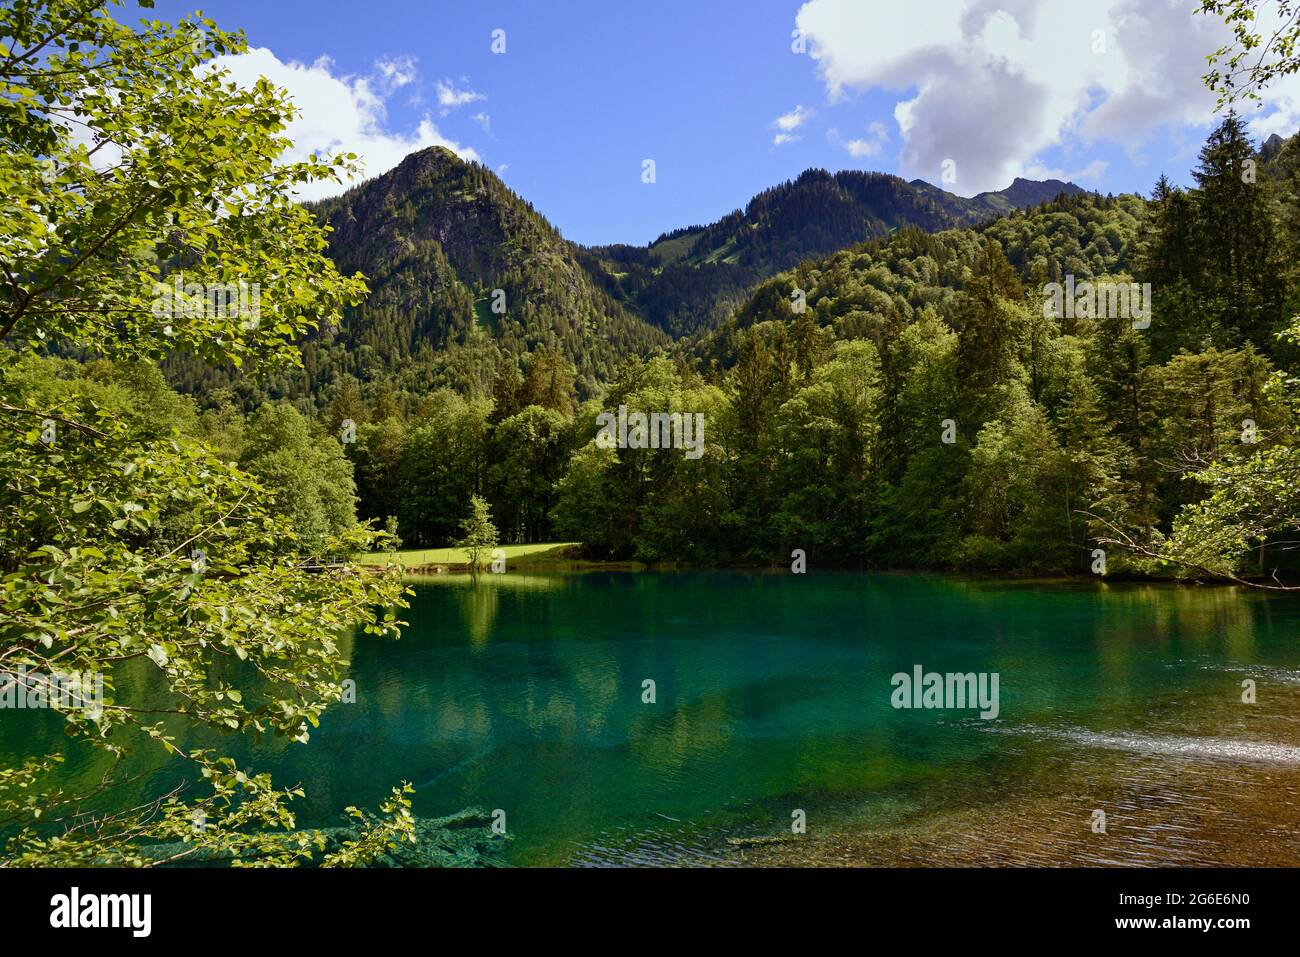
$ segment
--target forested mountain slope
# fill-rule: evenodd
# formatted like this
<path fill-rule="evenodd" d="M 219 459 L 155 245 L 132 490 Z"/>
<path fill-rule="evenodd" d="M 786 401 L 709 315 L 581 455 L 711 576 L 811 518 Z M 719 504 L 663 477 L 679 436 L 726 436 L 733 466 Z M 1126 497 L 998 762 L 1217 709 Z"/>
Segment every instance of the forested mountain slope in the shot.
<path fill-rule="evenodd" d="M 1274 486 L 1253 471 L 1290 458 L 1296 413 L 1290 391 L 1296 349 L 1278 335 L 1300 306 L 1300 149 L 1294 139 L 1252 146 L 1239 119 L 1230 116 L 1207 140 L 1187 190 L 1159 181 L 1150 197 L 1071 194 L 993 218 L 919 199 L 911 210 L 972 221 L 931 232 L 912 224 L 761 278 L 770 261 L 704 262 L 697 229 L 674 234 L 647 249 L 570 250 L 585 269 L 622 263 L 620 283 L 668 249 L 681 276 L 697 280 L 688 295 L 706 295 L 711 269 L 749 269 L 757 288 L 732 285 L 738 302 L 717 328 L 691 335 L 649 360 L 630 355 L 594 390 L 557 348 L 510 355 L 489 329 L 428 327 L 446 343 L 356 378 L 345 377 L 311 398 L 326 436 L 349 418 L 359 427 L 345 454 L 354 465 L 360 515 L 383 523 L 393 517 L 409 545 L 439 545 L 453 539 L 476 494 L 486 500 L 506 542 L 580 540 L 590 556 L 713 563 L 786 561 L 795 548 L 817 563 L 1051 573 L 1090 572 L 1104 543 L 1126 539 L 1147 552 L 1220 570 L 1287 570 L 1291 557 L 1270 525 L 1240 538 L 1215 538 L 1198 524 L 1201 504 L 1257 515 L 1228 495 Z M 596 445 L 596 416 L 623 408 L 703 417 L 702 456 Z M 1044 310 L 1045 286 L 1071 282 L 1151 286 L 1144 322 L 1112 313 L 1053 315 Z M 1110 547 L 1110 570 L 1166 568 Z M 883 178 L 876 185 L 911 202 L 927 190 Z M 476 251 L 438 242 L 450 271 Z M 399 239 L 407 209 L 376 220 Z M 343 346 L 308 343 L 307 366 Z M 1221 470 L 1255 476 L 1224 487 Z M 377 347 L 363 344 L 348 360 L 365 360 Z M 1035 197 L 1032 186 L 1009 190 L 1017 200 Z M 329 212 L 346 221 L 342 199 Z M 356 225 L 358 243 L 375 240 Z"/>
<path fill-rule="evenodd" d="M 632 305 L 645 319 L 679 337 L 718 326 L 760 280 L 803 262 L 911 226 L 930 232 L 975 224 L 1064 195 L 1082 194 L 1080 187 L 1057 180 L 1041 182 L 1018 179 L 1007 190 L 963 198 L 920 180 L 909 183 L 896 176 L 870 172 L 809 169 L 795 179 L 759 193 L 746 206 L 709 225 L 685 228 L 663 235 L 647 247 L 613 246 L 590 249 L 583 261 L 614 296 Z"/>
<path fill-rule="evenodd" d="M 987 222 L 1041 197 L 1083 192 L 1071 183 L 1018 180 L 1007 190 L 965 199 L 920 181 L 911 183 L 887 174 L 813 170 L 756 196 L 746 207 L 709 226 L 676 230 L 647 247 L 619 246 L 583 248 L 568 241 L 488 169 L 436 146 L 408 156 L 398 167 L 335 198 L 309 205 L 320 221 L 330 227 L 328 254 L 342 273 L 365 275 L 370 292 L 360 305 L 347 309 L 340 327 L 321 329 L 302 343 L 304 367 L 257 380 L 177 359 L 168 366 L 171 378 L 187 392 L 231 394 L 235 403 L 250 408 L 268 398 L 288 398 L 315 405 L 336 395 L 345 376 L 417 390 L 445 387 L 472 393 L 489 393 L 501 365 L 527 366 L 526 357 L 541 348 L 574 364 L 578 396 L 596 395 L 623 358 L 666 349 L 674 338 L 721 326 L 765 278 L 811 258 L 912 226 L 928 231 Z"/>
<path fill-rule="evenodd" d="M 302 342 L 303 368 L 255 381 L 230 370 L 215 370 L 181 359 L 172 360 L 168 372 L 183 390 L 210 395 L 231 392 L 237 404 L 250 408 L 268 398 L 291 398 L 306 406 L 336 396 L 345 376 L 420 391 L 443 387 L 479 394 L 488 392 L 502 363 L 525 367 L 526 356 L 539 350 L 561 357 L 575 367 L 579 394 L 593 395 L 624 358 L 666 348 L 670 337 L 639 318 L 596 283 L 577 259 L 581 252 L 489 170 L 437 146 L 409 155 L 399 166 L 332 199 L 308 205 L 320 222 L 330 227 L 328 254 L 342 274 L 364 274 L 370 292 L 360 305 L 346 309 L 339 327 L 320 329 Z"/>
<path fill-rule="evenodd" d="M 1023 283 L 1039 285 L 1073 275 L 1080 281 L 1128 272 L 1150 213 L 1148 202 L 1136 196 L 1102 197 L 1087 193 L 1060 197 L 1033 209 L 1017 212 L 975 228 L 950 229 L 930 234 L 916 227 L 905 227 L 886 239 L 873 240 L 822 258 L 808 260 L 762 284 L 720 329 L 685 344 L 689 351 L 727 367 L 734 358 L 737 333 L 765 322 L 794 323 L 797 317 L 795 293 L 801 290 L 808 313 L 819 327 L 828 327 L 838 339 L 877 338 L 916 320 L 926 308 L 942 311 L 966 284 L 982 254 L 983 239 L 995 239 Z"/>
<path fill-rule="evenodd" d="M 433 147 L 409 156 L 395 169 L 313 209 L 332 229 L 329 254 L 343 273 L 364 272 L 372 290 L 367 302 L 347 314 L 339 336 L 351 350 L 370 349 L 379 360 L 392 364 L 428 347 L 436 349 L 469 342 L 479 331 L 494 337 L 508 355 L 519 356 L 542 344 L 555 347 L 574 362 L 581 377 L 595 381 L 609 376 L 621 357 L 665 345 L 665 336 L 629 313 L 595 285 L 574 257 L 574 248 L 547 221 L 482 165 L 463 161 L 444 148 Z"/>

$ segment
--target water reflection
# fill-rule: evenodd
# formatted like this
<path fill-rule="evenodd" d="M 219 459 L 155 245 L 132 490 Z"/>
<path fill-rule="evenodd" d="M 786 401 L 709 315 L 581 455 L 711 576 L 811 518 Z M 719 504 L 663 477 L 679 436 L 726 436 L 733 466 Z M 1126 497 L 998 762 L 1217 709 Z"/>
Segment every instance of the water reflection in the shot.
<path fill-rule="evenodd" d="M 331 708 L 307 748 L 271 741 L 238 755 L 285 785 L 301 781 L 309 793 L 299 818 L 306 825 L 332 822 L 345 805 L 374 805 L 400 779 L 417 784 L 416 811 L 433 816 L 471 805 L 506 809 L 518 863 L 920 863 L 1249 862 L 1294 856 L 1300 742 L 1300 601 L 1233 590 L 1066 583 L 984 583 L 937 577 L 710 573 L 509 574 L 420 578 L 401 641 L 355 640 L 347 645 L 358 702 Z M 893 710 L 889 676 L 918 664 L 936 671 L 997 672 L 1001 677 L 1001 716 L 988 723 L 967 712 Z M 31 737 L 17 737 L 7 716 L 0 725 L 0 751 L 59 746 L 56 728 L 33 727 Z M 1090 809 L 1105 804 L 1113 825 L 1109 841 L 1096 841 L 1087 826 Z M 808 839 L 755 843 L 750 839 L 787 837 L 793 808 L 808 813 Z M 94 775 L 97 758 L 70 757 L 70 775 Z M 1260 686 L 1258 705 L 1240 703 L 1243 676 Z M 655 703 L 641 700 L 644 680 L 655 681 Z M 193 747 L 202 735 L 186 729 L 182 744 Z M 1269 840 L 1242 837 L 1249 826 Z"/>

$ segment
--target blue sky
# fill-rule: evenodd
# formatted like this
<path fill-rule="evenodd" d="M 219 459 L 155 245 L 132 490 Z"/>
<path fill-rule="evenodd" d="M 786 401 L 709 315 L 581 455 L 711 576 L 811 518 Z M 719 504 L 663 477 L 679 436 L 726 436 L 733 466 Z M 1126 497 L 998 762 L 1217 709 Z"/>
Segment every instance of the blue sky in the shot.
<path fill-rule="evenodd" d="M 762 190 L 812 167 L 881 170 L 941 183 L 941 162 L 951 156 L 957 176 L 947 187 L 965 195 L 1007 185 L 1014 174 L 1063 176 L 1103 191 L 1147 191 L 1161 170 L 1183 182 L 1210 122 L 1212 105 L 1198 87 L 1203 57 L 1217 39 L 1216 26 L 1190 14 L 1191 0 L 1014 0 L 811 0 L 660 0 L 648 4 L 611 0 L 313 0 L 208 0 L 201 9 L 225 27 L 243 27 L 258 54 L 233 67 L 239 78 L 265 73 L 294 92 L 308 115 L 297 138 L 308 148 L 352 147 L 364 154 L 371 174 L 381 173 L 409 150 L 438 141 L 486 163 L 571 239 L 584 243 L 646 243 L 665 230 L 715 220 Z M 1290 100 L 1282 95 L 1254 120 L 1260 134 L 1295 122 Z M 196 4 L 159 0 L 158 15 L 175 19 Z M 643 160 L 655 160 L 656 183 L 642 183 Z M 505 30 L 505 54 L 492 53 L 493 30 Z M 801 30 L 803 52 L 793 51 L 795 29 Z"/>

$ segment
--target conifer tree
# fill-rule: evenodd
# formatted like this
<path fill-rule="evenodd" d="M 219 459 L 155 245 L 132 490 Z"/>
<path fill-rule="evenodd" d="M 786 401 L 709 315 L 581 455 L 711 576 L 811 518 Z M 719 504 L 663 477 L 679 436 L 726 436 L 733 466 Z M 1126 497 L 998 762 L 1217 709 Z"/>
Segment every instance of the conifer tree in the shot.
<path fill-rule="evenodd" d="M 1268 191 L 1261 186 L 1257 160 L 1239 116 L 1232 110 L 1211 134 L 1200 153 L 1200 164 L 1192 173 L 1199 187 L 1196 195 L 1198 284 L 1211 301 L 1220 323 L 1260 346 L 1270 345 L 1279 312 L 1278 266 L 1273 223 L 1268 203 Z"/>

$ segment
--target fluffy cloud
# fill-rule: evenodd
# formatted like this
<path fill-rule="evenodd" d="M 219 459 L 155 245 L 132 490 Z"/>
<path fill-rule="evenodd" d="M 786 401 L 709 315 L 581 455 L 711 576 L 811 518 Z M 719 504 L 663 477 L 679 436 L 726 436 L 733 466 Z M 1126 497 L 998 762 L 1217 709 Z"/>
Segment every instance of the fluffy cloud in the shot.
<path fill-rule="evenodd" d="M 790 132 L 800 127 L 814 112 L 810 109 L 798 104 L 795 109 L 777 118 L 773 123 L 777 128 L 785 132 Z"/>
<path fill-rule="evenodd" d="M 383 85 L 384 89 L 391 92 L 406 86 L 415 81 L 417 74 L 414 58 L 408 55 L 396 58 L 378 60 L 375 64 L 375 71 Z"/>
<path fill-rule="evenodd" d="M 449 79 L 437 83 L 437 93 L 439 105 L 448 111 L 470 103 L 485 99 L 483 94 L 468 89 L 462 90 L 457 90 Z"/>
<path fill-rule="evenodd" d="M 889 136 L 888 131 L 883 123 L 877 121 L 870 124 L 865 138 L 859 138 L 848 140 L 843 144 L 847 152 L 854 158 L 868 158 L 878 156 Z"/>
<path fill-rule="evenodd" d="M 799 128 L 813 115 L 815 111 L 798 104 L 793 110 L 776 118 L 772 124 L 778 131 L 773 140 L 773 145 L 778 146 L 801 139 L 794 132 Z"/>
<path fill-rule="evenodd" d="M 1158 126 L 1198 126 L 1212 121 L 1214 100 L 1201 83 L 1206 54 L 1225 43 L 1229 33 L 1218 19 L 1194 14 L 1194 0 L 927 0 L 924 18 L 894 0 L 808 0 L 795 16 L 833 102 L 853 91 L 873 89 L 896 93 L 894 116 L 903 143 L 900 161 L 904 175 L 938 181 L 946 159 L 956 163 L 956 191 L 967 195 L 1004 187 L 1015 177 L 1043 167 L 1036 157 L 1053 146 L 1108 139 L 1135 151 Z M 1294 131 L 1300 121 L 1300 77 L 1291 77 L 1269 91 L 1266 109 L 1249 117 L 1253 134 Z M 868 151 L 875 140 L 865 140 L 856 149 Z"/>
<path fill-rule="evenodd" d="M 314 153 L 352 152 L 358 154 L 366 177 L 375 177 L 393 168 L 409 153 L 435 145 L 446 147 L 467 160 L 478 160 L 478 153 L 443 136 L 427 114 L 413 129 L 404 132 L 388 129 L 386 96 L 414 82 L 416 74 L 412 58 L 378 61 L 371 77 L 337 75 L 331 60 L 323 57 L 310 65 L 279 60 L 268 48 L 254 48 L 240 55 L 218 57 L 214 66 L 228 70 L 233 80 L 245 86 L 254 84 L 260 75 L 289 92 L 300 114 L 285 131 L 294 144 L 287 156 L 291 160 L 301 160 Z M 315 199 L 341 192 L 347 186 L 318 182 L 302 191 L 302 199 Z"/>

